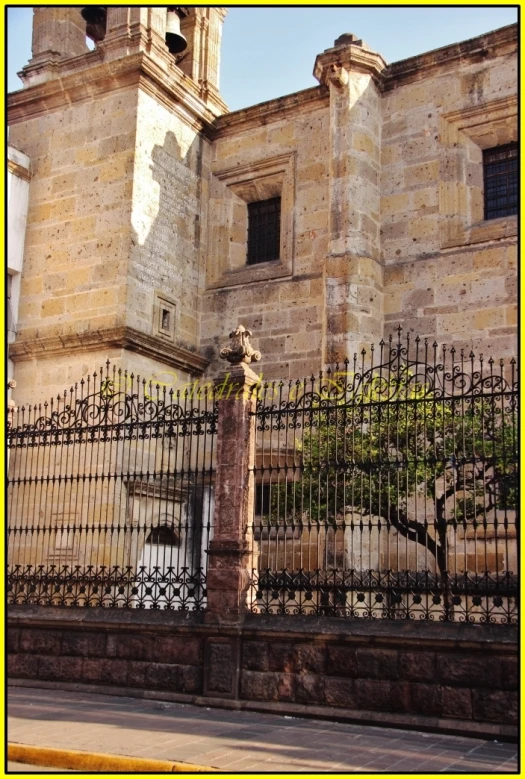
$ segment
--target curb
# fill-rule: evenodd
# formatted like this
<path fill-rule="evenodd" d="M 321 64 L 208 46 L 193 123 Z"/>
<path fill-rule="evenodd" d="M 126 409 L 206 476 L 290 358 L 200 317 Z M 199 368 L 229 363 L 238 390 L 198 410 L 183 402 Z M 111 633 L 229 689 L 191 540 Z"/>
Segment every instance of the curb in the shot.
<path fill-rule="evenodd" d="M 109 773 L 113 772 L 134 773 L 204 773 L 219 772 L 217 768 L 181 762 L 122 756 L 102 753 L 96 753 L 72 750 L 33 746 L 9 742 L 7 752 L 7 759 L 14 762 L 25 763 L 36 766 L 64 768 L 86 772 Z"/>

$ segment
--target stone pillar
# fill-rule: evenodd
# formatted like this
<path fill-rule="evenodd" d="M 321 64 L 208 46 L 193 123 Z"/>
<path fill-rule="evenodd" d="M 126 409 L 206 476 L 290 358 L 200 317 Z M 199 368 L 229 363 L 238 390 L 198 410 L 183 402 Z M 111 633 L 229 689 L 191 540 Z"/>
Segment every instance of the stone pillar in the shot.
<path fill-rule="evenodd" d="M 204 694 L 232 698 L 237 697 L 240 662 L 240 628 L 246 612 L 246 601 L 251 575 L 251 544 L 249 526 L 253 511 L 254 496 L 255 418 L 252 414 L 257 400 L 250 390 L 260 379 L 249 366 L 252 359 L 260 359 L 260 354 L 252 349 L 248 340 L 250 333 L 241 324 L 231 336 L 234 347 L 221 350 L 221 356 L 231 362 L 231 367 L 218 378 L 215 385 L 219 411 L 217 442 L 217 463 L 215 489 L 214 531 L 209 546 L 209 559 L 207 577 L 207 606 L 204 621 L 219 628 L 217 636 L 206 638 Z"/>
<path fill-rule="evenodd" d="M 190 77 L 199 87 L 200 95 L 204 101 L 224 111 L 226 107 L 219 94 L 220 64 L 222 29 L 227 9 L 220 7 L 189 8 L 189 14 L 181 19 L 181 31 L 188 41 L 188 49 L 181 57 L 178 65 L 184 73 Z"/>
<path fill-rule="evenodd" d="M 313 75 L 330 90 L 330 244 L 326 264 L 327 362 L 340 361 L 371 342 L 379 340 L 383 329 L 382 270 L 380 261 L 380 165 L 381 131 L 381 96 L 379 90 L 380 75 L 386 64 L 380 55 L 372 51 L 353 34 L 345 34 L 336 40 L 333 47 L 317 57 Z"/>
<path fill-rule="evenodd" d="M 237 623 L 243 619 L 250 574 L 248 568 L 251 549 L 248 532 L 249 519 L 253 516 L 254 489 L 253 476 L 255 441 L 255 418 L 251 413 L 254 409 L 256 399 L 249 394 L 251 389 L 260 379 L 247 364 L 238 364 L 222 374 L 216 381 L 219 413 L 217 441 L 217 461 L 215 493 L 214 535 L 210 543 L 207 585 L 207 620 L 231 624 Z"/>
<path fill-rule="evenodd" d="M 52 52 L 64 57 L 73 57 L 88 52 L 86 41 L 86 24 L 81 15 L 81 7 L 53 6 L 38 6 L 33 8 L 32 49 L 32 58 L 45 53 Z"/>
<path fill-rule="evenodd" d="M 106 62 L 143 51 L 158 62 L 163 68 L 169 68 L 172 58 L 165 44 L 165 35 L 167 7 L 121 6 L 108 6 L 107 13 L 106 34 L 99 46 Z"/>
<path fill-rule="evenodd" d="M 58 64 L 61 60 L 78 56 L 89 51 L 86 41 L 86 24 L 81 15 L 81 7 L 53 6 L 35 6 L 33 10 L 32 41 L 32 58 L 19 74 L 25 86 L 34 85 L 58 76 Z"/>
<path fill-rule="evenodd" d="M 207 8 L 190 8 L 188 14 L 181 19 L 181 30 L 188 42 L 188 48 L 180 64 L 181 69 L 197 83 L 206 84 L 210 87 L 218 90 L 219 86 L 220 62 L 220 51 L 223 21 L 228 10 L 219 7 Z"/>

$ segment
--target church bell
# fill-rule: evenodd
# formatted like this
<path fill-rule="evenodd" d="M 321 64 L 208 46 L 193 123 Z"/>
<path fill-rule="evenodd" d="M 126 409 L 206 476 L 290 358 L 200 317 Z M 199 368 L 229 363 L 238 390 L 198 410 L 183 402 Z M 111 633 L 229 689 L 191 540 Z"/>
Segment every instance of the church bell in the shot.
<path fill-rule="evenodd" d="M 82 8 L 81 15 L 86 22 L 86 35 L 94 41 L 96 42 L 101 41 L 104 39 L 106 32 L 106 7 L 91 5 Z"/>
<path fill-rule="evenodd" d="M 167 46 L 171 54 L 178 54 L 184 51 L 187 47 L 187 42 L 180 29 L 180 18 L 178 14 L 175 10 L 169 8 L 167 12 L 167 20 L 165 40 Z"/>

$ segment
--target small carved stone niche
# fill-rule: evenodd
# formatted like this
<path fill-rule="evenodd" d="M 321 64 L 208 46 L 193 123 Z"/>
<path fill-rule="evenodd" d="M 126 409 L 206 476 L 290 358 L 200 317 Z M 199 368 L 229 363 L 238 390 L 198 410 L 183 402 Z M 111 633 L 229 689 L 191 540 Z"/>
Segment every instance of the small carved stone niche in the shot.
<path fill-rule="evenodd" d="M 161 337 L 173 343 L 175 341 L 176 323 L 176 316 L 177 310 L 175 302 L 164 294 L 156 291 L 155 296 L 153 310 L 153 335 Z"/>

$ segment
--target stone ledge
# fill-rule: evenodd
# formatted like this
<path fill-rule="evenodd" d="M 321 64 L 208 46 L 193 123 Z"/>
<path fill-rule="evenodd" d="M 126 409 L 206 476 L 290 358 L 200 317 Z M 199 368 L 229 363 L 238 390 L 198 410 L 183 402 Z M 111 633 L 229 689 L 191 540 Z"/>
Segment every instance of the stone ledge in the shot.
<path fill-rule="evenodd" d="M 202 375 L 210 364 L 209 360 L 194 352 L 129 327 L 123 326 L 60 336 L 53 336 L 15 341 L 9 345 L 9 356 L 14 363 L 48 356 L 63 355 L 64 350 L 70 353 L 99 350 L 106 347 L 128 349 L 187 372 L 191 375 Z"/>
<path fill-rule="evenodd" d="M 512 239 L 517 240 L 518 232 L 518 216 L 511 216 L 491 220 L 487 220 L 464 228 L 457 236 L 449 239 L 443 243 L 441 248 L 445 250 L 458 248 L 478 251 L 480 247 L 473 244 L 490 243 L 496 241 L 500 242 L 506 239 Z"/>
<path fill-rule="evenodd" d="M 247 284 L 278 279 L 282 280 L 284 279 L 293 280 L 293 275 L 291 269 L 282 263 L 281 260 L 268 262 L 225 271 L 218 280 L 209 283 L 206 288 L 205 292 L 220 289 L 243 286 Z"/>
<path fill-rule="evenodd" d="M 203 102 L 196 84 L 176 67 L 168 76 L 160 66 L 141 51 L 123 58 L 93 65 L 89 70 L 77 68 L 67 73 L 68 61 L 61 62 L 60 69 L 65 72 L 61 76 L 42 83 L 22 89 L 10 94 L 7 101 L 8 123 L 13 124 L 44 115 L 51 111 L 64 109 L 76 102 L 94 99 L 111 91 L 128 87 L 134 87 L 153 94 L 173 110 L 181 111 L 185 120 L 197 131 L 210 130 L 219 110 L 213 111 Z M 91 52 L 72 61 L 91 56 Z M 225 104 L 220 110 L 226 110 Z"/>
<path fill-rule="evenodd" d="M 463 623 L 445 623 L 366 620 L 346 620 L 328 617 L 246 615 L 242 626 L 220 626 L 225 635 L 243 635 L 244 640 L 256 639 L 273 641 L 285 636 L 288 641 L 306 639 L 310 641 L 365 642 L 369 645 L 383 643 L 406 645 L 407 640 L 416 640 L 415 648 L 436 648 L 436 642 L 456 648 L 477 648 L 483 651 L 488 649 L 513 653 L 517 652 L 518 630 L 517 626 L 474 625 Z M 84 629 L 104 628 L 110 630 L 120 629 L 127 631 L 149 626 L 169 630 L 175 627 L 198 629 L 214 635 L 213 626 L 204 625 L 204 612 L 137 610 L 64 609 L 60 607 L 28 606 L 9 605 L 7 611 L 8 621 L 13 627 L 30 623 L 32 627 L 72 627 Z"/>
<path fill-rule="evenodd" d="M 513 24 L 463 42 L 440 48 L 426 53 L 389 64 L 382 74 L 379 87 L 381 91 L 388 91 L 410 82 L 419 81 L 431 75 L 432 70 L 443 68 L 457 68 L 457 59 L 474 60 L 480 57 L 500 56 L 517 48 L 517 25 Z M 264 125 L 285 118 L 289 115 L 329 105 L 329 91 L 327 87 L 315 87 L 242 109 L 219 117 L 214 123 L 211 133 L 212 140 Z"/>
<path fill-rule="evenodd" d="M 474 61 L 484 60 L 490 57 L 501 56 L 517 50 L 518 38 L 518 29 L 517 24 L 512 24 L 474 38 L 430 51 L 410 58 L 391 63 L 383 73 L 382 90 L 387 91 L 394 89 L 406 83 L 418 81 L 433 74 L 430 72 L 444 67 L 448 69 L 458 67 L 457 60 Z"/>
<path fill-rule="evenodd" d="M 32 628 L 40 627 L 57 629 L 64 628 L 77 628 L 91 630 L 102 628 L 108 631 L 119 629 L 126 631 L 150 627 L 170 633 L 174 627 L 193 629 L 202 624 L 204 612 L 164 611 L 152 610 L 98 609 L 52 607 L 33 605 L 9 605 L 7 609 L 9 623 L 13 626 L 26 625 Z"/>
<path fill-rule="evenodd" d="M 248 614 L 245 618 L 243 629 L 243 635 L 246 640 L 253 634 L 261 641 L 265 636 L 274 641 L 279 633 L 286 634 L 288 640 L 306 636 L 311 640 L 330 640 L 345 641 L 365 640 L 367 644 L 388 642 L 392 643 L 405 644 L 408 639 L 415 640 L 422 646 L 428 644 L 434 647 L 436 642 L 462 648 L 475 646 L 479 644 L 489 644 L 500 650 L 516 651 L 518 636 L 517 626 L 475 625 L 464 623 L 443 623 L 384 620 L 347 620 L 329 617 L 265 615 Z"/>
<path fill-rule="evenodd" d="M 31 171 L 27 168 L 13 160 L 9 158 L 7 166 L 8 172 L 28 182 L 32 181 L 31 180 Z"/>
<path fill-rule="evenodd" d="M 295 117 L 297 114 L 329 106 L 329 91 L 327 87 L 317 86 L 261 103 L 224 115 L 216 120 L 211 135 L 212 141 L 220 138 L 287 118 L 291 115 Z"/>

